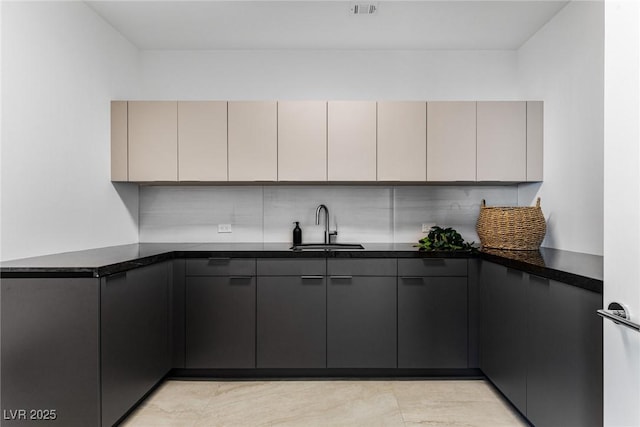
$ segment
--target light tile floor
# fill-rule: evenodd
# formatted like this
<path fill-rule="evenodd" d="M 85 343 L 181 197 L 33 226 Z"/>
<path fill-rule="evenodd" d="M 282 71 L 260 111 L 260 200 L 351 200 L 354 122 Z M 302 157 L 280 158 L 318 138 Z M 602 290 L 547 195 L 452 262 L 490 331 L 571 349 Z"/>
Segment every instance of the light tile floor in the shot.
<path fill-rule="evenodd" d="M 478 380 L 413 380 L 385 381 L 372 380 L 272 381 L 172 381 L 162 384 L 122 425 L 126 427 L 149 427 L 172 426 L 186 427 L 215 426 L 453 426 L 477 427 L 528 426 L 523 420 L 486 381 Z"/>

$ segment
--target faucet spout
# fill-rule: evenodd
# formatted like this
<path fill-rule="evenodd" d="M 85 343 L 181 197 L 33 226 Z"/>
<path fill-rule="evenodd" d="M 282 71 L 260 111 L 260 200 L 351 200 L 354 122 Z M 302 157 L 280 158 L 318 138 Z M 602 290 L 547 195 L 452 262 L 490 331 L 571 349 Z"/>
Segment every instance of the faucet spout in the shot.
<path fill-rule="evenodd" d="M 328 208 L 323 204 L 321 204 L 317 207 L 316 212 L 316 225 L 320 225 L 320 212 L 324 209 L 325 219 L 324 242 L 324 244 L 328 244 L 329 242 L 329 213 Z"/>

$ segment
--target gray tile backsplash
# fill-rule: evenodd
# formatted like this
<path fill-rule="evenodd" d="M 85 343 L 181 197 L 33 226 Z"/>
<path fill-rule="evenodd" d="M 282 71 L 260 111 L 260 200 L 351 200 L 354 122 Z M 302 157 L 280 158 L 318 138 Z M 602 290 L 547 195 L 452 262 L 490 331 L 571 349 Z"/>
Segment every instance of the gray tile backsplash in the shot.
<path fill-rule="evenodd" d="M 518 191 L 516 186 L 383 186 L 301 185 L 279 186 L 144 186 L 140 187 L 139 238 L 143 242 L 290 242 L 294 221 L 300 221 L 304 242 L 321 242 L 323 237 L 324 217 L 319 226 L 315 225 L 315 209 L 321 202 L 329 208 L 331 229 L 338 228 L 338 242 L 415 242 L 422 236 L 421 229 L 422 222 L 455 227 L 467 240 L 478 241 L 475 226 L 481 200 L 486 198 L 488 205 L 518 205 Z M 218 233 L 218 224 L 232 224 L 232 233 Z"/>

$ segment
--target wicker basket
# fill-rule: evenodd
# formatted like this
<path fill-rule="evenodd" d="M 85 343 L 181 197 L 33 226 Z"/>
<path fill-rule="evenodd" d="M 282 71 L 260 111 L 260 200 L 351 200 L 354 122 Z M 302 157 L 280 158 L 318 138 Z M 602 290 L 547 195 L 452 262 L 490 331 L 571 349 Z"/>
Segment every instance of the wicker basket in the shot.
<path fill-rule="evenodd" d="M 513 250 L 538 250 L 546 232 L 546 223 L 540 205 L 540 198 L 538 198 L 535 207 L 487 207 L 484 199 L 482 202 L 476 228 L 482 247 Z"/>

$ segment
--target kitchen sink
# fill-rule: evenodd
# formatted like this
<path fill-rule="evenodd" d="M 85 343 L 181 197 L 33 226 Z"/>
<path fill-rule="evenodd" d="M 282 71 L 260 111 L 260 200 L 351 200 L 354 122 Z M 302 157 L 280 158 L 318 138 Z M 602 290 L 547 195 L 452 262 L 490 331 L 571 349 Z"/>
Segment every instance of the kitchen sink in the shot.
<path fill-rule="evenodd" d="M 318 243 L 306 243 L 304 244 L 298 244 L 291 247 L 290 249 L 297 250 L 361 250 L 365 248 L 361 244 L 347 243 L 334 243 L 330 244 Z"/>

